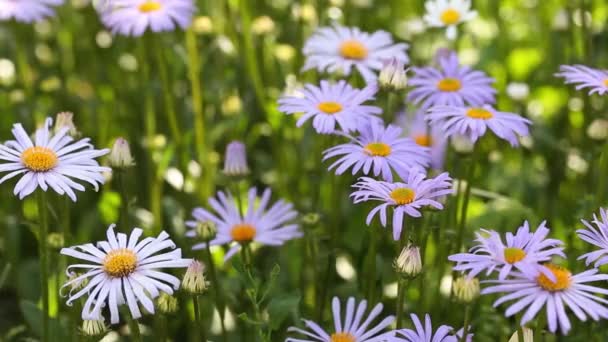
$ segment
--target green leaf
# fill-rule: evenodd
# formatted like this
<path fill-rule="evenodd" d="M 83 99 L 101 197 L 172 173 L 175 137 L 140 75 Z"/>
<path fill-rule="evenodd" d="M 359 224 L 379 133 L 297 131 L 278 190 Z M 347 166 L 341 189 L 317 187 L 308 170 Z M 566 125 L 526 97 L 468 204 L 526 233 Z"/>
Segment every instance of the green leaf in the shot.
<path fill-rule="evenodd" d="M 20 302 L 20 307 L 24 317 L 27 323 L 35 335 L 40 336 L 42 335 L 42 320 L 43 314 L 40 308 L 34 303 L 25 299 Z M 66 336 L 65 334 L 65 330 L 57 319 L 49 318 L 49 335 L 51 341 L 58 341 L 65 340 Z"/>
<path fill-rule="evenodd" d="M 269 327 L 271 330 L 275 330 L 279 329 L 282 324 L 289 315 L 289 314 L 294 313 L 297 311 L 301 298 L 300 294 L 281 294 L 273 298 L 269 303 L 267 308 L 270 319 L 269 320 Z"/>

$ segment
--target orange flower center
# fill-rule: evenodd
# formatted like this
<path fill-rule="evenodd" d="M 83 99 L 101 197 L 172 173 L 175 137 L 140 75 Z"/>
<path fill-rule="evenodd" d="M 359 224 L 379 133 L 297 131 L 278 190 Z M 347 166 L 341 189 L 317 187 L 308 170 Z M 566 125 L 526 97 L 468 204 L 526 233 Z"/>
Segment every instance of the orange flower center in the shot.
<path fill-rule="evenodd" d="M 460 13 L 456 10 L 451 8 L 447 8 L 441 15 L 441 21 L 446 25 L 452 25 L 458 23 L 460 19 Z"/>
<path fill-rule="evenodd" d="M 428 147 L 432 146 L 433 140 L 432 142 L 432 138 L 429 135 L 425 134 L 421 135 L 418 135 L 414 137 L 414 140 L 418 145 Z"/>
<path fill-rule="evenodd" d="M 357 60 L 361 60 L 367 57 L 368 53 L 368 49 L 360 42 L 355 40 L 347 40 L 342 43 L 339 50 L 342 57 L 349 59 Z"/>
<path fill-rule="evenodd" d="M 125 277 L 129 275 L 135 271 L 137 264 L 138 259 L 136 254 L 132 250 L 126 249 L 118 249 L 109 252 L 104 259 L 103 264 L 103 268 L 105 273 L 112 277 L 119 278 Z"/>
<path fill-rule="evenodd" d="M 35 146 L 27 149 L 22 153 L 21 158 L 22 163 L 29 169 L 36 172 L 45 172 L 50 170 L 56 166 L 58 161 L 58 157 L 54 151 L 50 149 L 45 147 Z"/>
<path fill-rule="evenodd" d="M 409 188 L 396 188 L 391 192 L 389 196 L 399 205 L 404 205 L 412 203 L 415 199 L 415 195 L 416 195 L 414 190 Z"/>
<path fill-rule="evenodd" d="M 509 247 L 504 249 L 504 257 L 506 262 L 510 264 L 513 264 L 520 261 L 526 257 L 526 252 L 519 248 Z"/>
<path fill-rule="evenodd" d="M 466 115 L 471 118 L 478 119 L 487 120 L 493 118 L 493 114 L 487 110 L 480 108 L 469 108 L 471 109 L 467 110 Z"/>
<path fill-rule="evenodd" d="M 571 284 L 571 272 L 566 268 L 551 264 L 545 264 L 544 266 L 548 268 L 556 278 L 555 283 L 544 274 L 542 272 L 536 279 L 538 284 L 544 289 L 548 291 L 554 292 L 563 290 L 569 288 Z"/>
<path fill-rule="evenodd" d="M 334 114 L 341 111 L 343 107 L 342 106 L 341 104 L 336 102 L 329 101 L 327 102 L 322 102 L 318 104 L 317 108 L 321 111 L 327 114 Z"/>
<path fill-rule="evenodd" d="M 148 1 L 146 1 L 139 5 L 138 9 L 139 7 L 140 12 L 144 13 L 148 13 L 160 10 L 162 6 L 160 2 L 151 0 Z"/>
<path fill-rule="evenodd" d="M 375 143 L 370 143 L 365 146 L 364 150 L 368 155 L 373 156 L 379 156 L 384 157 L 388 156 L 391 152 L 391 147 L 388 145 L 384 143 L 380 142 L 373 142 Z"/>
<path fill-rule="evenodd" d="M 330 342 L 356 342 L 356 339 L 352 334 L 348 333 L 342 332 L 340 333 L 336 333 L 332 334 L 330 338 Z"/>
<path fill-rule="evenodd" d="M 459 80 L 455 78 L 444 78 L 438 82 L 437 87 L 440 90 L 444 92 L 454 92 L 459 91 L 462 87 L 460 80 Z"/>
<path fill-rule="evenodd" d="M 256 235 L 256 228 L 250 224 L 244 223 L 234 225 L 231 231 L 231 236 L 234 241 L 241 242 L 251 242 Z"/>
<path fill-rule="evenodd" d="M 603 83 L 605 87 L 608 87 L 608 78 L 604 79 Z"/>

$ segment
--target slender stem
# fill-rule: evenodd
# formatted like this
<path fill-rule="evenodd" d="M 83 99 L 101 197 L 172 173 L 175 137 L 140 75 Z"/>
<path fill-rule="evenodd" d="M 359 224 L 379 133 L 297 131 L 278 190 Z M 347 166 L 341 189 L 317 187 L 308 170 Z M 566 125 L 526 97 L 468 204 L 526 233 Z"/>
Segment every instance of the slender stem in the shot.
<path fill-rule="evenodd" d="M 180 147 L 181 137 L 179 126 L 179 122 L 177 116 L 173 99 L 173 91 L 169 76 L 167 69 L 167 64 L 166 57 L 164 53 L 164 48 L 162 47 L 162 43 L 160 39 L 155 39 L 155 45 L 153 49 L 156 53 L 159 74 L 162 85 L 163 99 L 165 107 L 165 111 L 167 115 L 167 119 L 173 140 Z"/>
<path fill-rule="evenodd" d="M 132 318 L 131 314 L 126 314 L 127 319 L 130 330 L 131 340 L 137 342 L 141 342 L 143 341 L 140 330 L 139 325 L 137 320 Z"/>
<path fill-rule="evenodd" d="M 378 230 L 373 225 L 369 228 L 370 232 L 370 241 L 369 248 L 366 259 L 367 267 L 366 278 L 368 279 L 367 290 L 367 298 L 370 303 L 374 302 L 376 291 L 376 259 L 378 239 Z"/>
<path fill-rule="evenodd" d="M 466 185 L 465 191 L 463 196 L 463 200 L 461 210 L 460 220 L 458 232 L 458 241 L 457 248 L 459 252 L 462 247 L 464 239 L 464 232 L 466 225 L 468 209 L 469 199 L 470 201 L 471 187 L 472 189 L 471 183 L 473 179 L 475 171 L 477 159 L 477 156 L 479 153 L 478 149 L 476 144 L 476 146 L 472 153 L 470 163 L 465 180 L 466 182 L 465 187 Z"/>
<path fill-rule="evenodd" d="M 194 309 L 195 319 L 201 340 L 202 342 L 206 342 L 207 341 L 207 337 L 206 332 L 204 321 L 202 318 L 200 300 L 198 295 L 194 294 L 192 298 L 193 302 Z"/>
<path fill-rule="evenodd" d="M 253 86 L 256 98 L 261 108 L 265 110 L 265 94 L 263 82 L 258 67 L 259 64 L 257 60 L 255 48 L 253 45 L 253 36 L 251 30 L 251 16 L 248 8 L 250 1 L 248 0 L 239 0 L 239 11 L 242 28 L 242 37 L 244 52 L 244 56 L 246 60 L 246 64 Z"/>
<path fill-rule="evenodd" d="M 46 202 L 46 193 L 40 189 L 37 193 L 38 202 L 39 228 L 39 241 L 40 273 L 41 287 L 42 309 L 43 320 L 42 321 L 42 341 L 49 341 L 49 298 L 48 293 L 49 289 L 48 282 L 49 275 L 48 268 L 48 247 L 47 243 L 48 229 L 48 220 Z"/>
<path fill-rule="evenodd" d="M 210 249 L 209 245 L 205 248 L 207 257 L 207 266 L 209 267 L 209 271 L 212 284 L 211 288 L 212 288 L 214 293 L 216 305 L 219 313 L 220 320 L 222 333 L 222 340 L 225 342 L 227 341 L 227 332 L 225 326 L 224 312 L 225 306 L 223 299 L 223 295 L 221 291 L 221 285 L 218 281 L 215 266 L 212 255 Z M 209 244 L 209 241 L 206 243 Z"/>
<path fill-rule="evenodd" d="M 122 169 L 120 170 L 116 170 L 115 174 L 117 179 L 119 193 L 121 198 L 121 204 L 120 217 L 121 229 L 130 229 L 129 222 L 129 200 L 127 188 L 126 175 L 126 170 Z"/>
<path fill-rule="evenodd" d="M 465 307 L 465 313 L 463 330 L 463 334 L 460 338 L 460 342 L 466 342 L 468 333 L 469 331 L 470 318 L 471 314 L 471 305 L 467 304 Z"/>
<path fill-rule="evenodd" d="M 534 339 L 533 337 L 534 342 L 540 342 L 544 341 L 543 331 L 546 324 L 546 314 L 544 310 L 542 310 L 539 314 L 536 319 L 536 324 L 534 332 Z"/>
<path fill-rule="evenodd" d="M 402 327 L 403 327 L 402 322 L 404 317 L 403 316 L 404 311 L 403 308 L 404 304 L 407 281 L 406 279 L 399 278 L 398 283 L 398 292 L 396 304 L 396 328 L 398 329 Z"/>

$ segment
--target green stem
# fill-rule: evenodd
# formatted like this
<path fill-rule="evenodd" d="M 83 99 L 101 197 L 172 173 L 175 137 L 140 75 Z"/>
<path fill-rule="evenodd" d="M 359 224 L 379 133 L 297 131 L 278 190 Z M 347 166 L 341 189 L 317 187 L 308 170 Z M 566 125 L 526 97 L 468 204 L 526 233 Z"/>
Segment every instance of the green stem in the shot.
<path fill-rule="evenodd" d="M 465 313 L 463 330 L 463 334 L 460 338 L 459 342 L 466 342 L 469 329 L 471 313 L 471 305 L 467 304 L 465 307 Z"/>
<path fill-rule="evenodd" d="M 167 119 L 173 140 L 177 146 L 181 146 L 181 137 L 179 125 L 179 120 L 178 120 L 173 99 L 173 92 L 167 69 L 167 64 L 166 57 L 164 53 L 164 49 L 161 40 L 157 39 L 153 48 L 154 51 L 155 49 L 158 66 L 160 79 L 162 84 L 163 100 L 165 107 L 165 111 L 167 115 Z"/>
<path fill-rule="evenodd" d="M 378 239 L 378 230 L 374 226 L 370 226 L 370 241 L 369 248 L 366 259 L 367 267 L 366 278 L 368 279 L 367 290 L 367 294 L 368 302 L 373 303 L 375 298 L 376 290 L 376 282 L 377 278 L 376 269 L 376 259 Z"/>
<path fill-rule="evenodd" d="M 138 321 L 132 318 L 130 314 L 126 314 L 125 316 L 127 317 L 128 323 L 130 329 L 131 341 L 138 342 L 143 342 L 140 329 L 139 326 Z"/>
<path fill-rule="evenodd" d="M 49 341 L 49 298 L 48 293 L 49 289 L 48 282 L 49 275 L 48 268 L 48 247 L 47 243 L 48 229 L 48 220 L 46 203 L 46 193 L 40 189 L 37 193 L 38 202 L 39 228 L 39 247 L 40 267 L 42 310 L 43 319 L 42 322 L 42 341 L 44 342 Z"/>
<path fill-rule="evenodd" d="M 478 151 L 477 144 L 471 155 L 470 165 L 469 165 L 465 180 L 466 184 L 465 185 L 466 187 L 463 196 L 463 203 L 462 201 L 460 220 L 458 231 L 458 239 L 457 248 L 459 252 L 462 248 L 464 239 L 464 233 L 466 225 L 467 220 L 468 206 L 472 187 L 471 184 L 475 173 Z"/>
<path fill-rule="evenodd" d="M 257 60 L 255 47 L 253 45 L 253 36 L 251 30 L 251 17 L 248 6 L 250 2 L 249 0 L 239 0 L 239 10 L 242 28 L 242 39 L 244 50 L 244 56 L 246 60 L 246 65 L 249 72 L 255 95 L 260 107 L 265 110 L 265 95 L 264 87 L 258 66 L 259 64 Z"/>
<path fill-rule="evenodd" d="M 195 319 L 201 340 L 202 342 L 206 342 L 207 338 L 206 331 L 203 319 L 202 320 L 201 309 L 200 300 L 198 295 L 194 294 L 192 298 L 193 302 L 194 309 Z"/>
<path fill-rule="evenodd" d="M 223 299 L 223 295 L 221 291 L 221 285 L 218 281 L 218 279 L 212 255 L 210 250 L 209 241 L 207 241 L 207 248 L 205 248 L 206 252 L 207 260 L 207 265 L 209 269 L 213 292 L 214 293 L 216 305 L 218 310 L 220 319 L 222 334 L 222 340 L 225 342 L 227 341 L 227 332 L 225 326 L 225 321 L 224 317 L 225 305 Z"/>
<path fill-rule="evenodd" d="M 536 319 L 536 323 L 534 333 L 534 339 L 533 337 L 534 342 L 540 342 L 544 341 L 543 331 L 546 324 L 546 314 L 544 310 L 541 310 Z"/>
<path fill-rule="evenodd" d="M 398 292 L 396 304 L 396 328 L 398 329 L 403 327 L 403 315 L 404 311 L 403 309 L 405 297 L 406 288 L 407 284 L 407 280 L 400 278 L 399 277 L 398 284 Z"/>
<path fill-rule="evenodd" d="M 116 170 L 115 174 L 117 179 L 118 186 L 121 199 L 121 204 L 120 217 L 121 229 L 126 230 L 130 229 L 129 224 L 129 211 L 128 209 L 129 205 L 128 190 L 127 192 L 126 170 Z"/>

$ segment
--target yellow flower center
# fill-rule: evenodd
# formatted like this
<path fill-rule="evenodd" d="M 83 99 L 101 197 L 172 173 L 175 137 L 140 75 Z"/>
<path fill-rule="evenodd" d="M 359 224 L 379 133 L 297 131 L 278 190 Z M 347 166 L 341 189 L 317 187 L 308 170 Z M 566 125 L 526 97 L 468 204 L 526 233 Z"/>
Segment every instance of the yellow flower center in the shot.
<path fill-rule="evenodd" d="M 341 111 L 342 110 L 342 106 L 341 104 L 336 102 L 329 101 L 327 102 L 322 102 L 318 104 L 317 108 L 321 111 L 327 114 L 334 114 Z"/>
<path fill-rule="evenodd" d="M 415 198 L 415 191 L 409 188 L 396 188 L 391 192 L 389 196 L 397 203 L 395 204 L 402 205 L 409 204 L 413 202 Z"/>
<path fill-rule="evenodd" d="M 605 87 L 608 87 L 608 78 L 604 79 L 603 83 Z"/>
<path fill-rule="evenodd" d="M 348 333 L 342 332 L 340 333 L 336 333 L 332 334 L 330 338 L 330 342 L 356 342 L 356 339 L 352 334 Z"/>
<path fill-rule="evenodd" d="M 440 90 L 444 92 L 455 92 L 460 90 L 462 86 L 460 80 L 453 78 L 444 78 L 438 82 L 437 87 Z"/>
<path fill-rule="evenodd" d="M 231 236 L 234 241 L 241 242 L 251 242 L 256 235 L 256 228 L 250 224 L 244 223 L 234 225 L 231 231 Z"/>
<path fill-rule="evenodd" d="M 466 115 L 471 118 L 478 119 L 487 120 L 493 118 L 493 114 L 487 110 L 480 108 L 469 108 L 471 109 L 467 110 Z"/>
<path fill-rule="evenodd" d="M 58 161 L 58 157 L 54 151 L 48 148 L 44 147 L 35 146 L 27 149 L 22 153 L 21 158 L 22 163 L 29 169 L 36 172 L 45 172 L 50 170 L 56 166 Z"/>
<path fill-rule="evenodd" d="M 504 249 L 504 257 L 506 262 L 510 264 L 513 264 L 520 261 L 526 257 L 526 252 L 519 248 L 509 247 Z"/>
<path fill-rule="evenodd" d="M 370 143 L 365 146 L 364 150 L 368 155 L 373 156 L 379 156 L 384 157 L 388 156 L 391 152 L 391 147 L 388 145 L 384 143 L 380 142 L 372 142 L 374 143 Z"/>
<path fill-rule="evenodd" d="M 361 60 L 367 57 L 368 53 L 368 49 L 360 42 L 355 40 L 347 40 L 342 43 L 340 47 L 340 53 L 344 58 L 356 60 Z"/>
<path fill-rule="evenodd" d="M 458 23 L 460 19 L 460 12 L 454 9 L 450 8 L 447 8 L 441 15 L 441 21 L 446 25 L 452 25 Z"/>
<path fill-rule="evenodd" d="M 139 5 L 139 8 L 140 12 L 144 13 L 148 13 L 160 10 L 162 6 L 160 2 L 151 0 L 147 1 L 146 1 Z"/>
<path fill-rule="evenodd" d="M 545 290 L 554 292 L 563 290 L 569 288 L 571 284 L 571 272 L 566 268 L 551 264 L 545 264 L 544 266 L 548 268 L 556 278 L 555 283 L 544 274 L 542 272 L 536 279 L 538 284 Z"/>
<path fill-rule="evenodd" d="M 428 147 L 432 146 L 433 140 L 432 142 L 432 138 L 428 135 L 424 134 L 422 135 L 418 135 L 414 137 L 414 140 L 418 145 Z"/>
<path fill-rule="evenodd" d="M 131 250 L 123 248 L 111 251 L 107 254 L 103 262 L 103 268 L 105 273 L 110 276 L 116 278 L 120 278 L 125 277 L 129 275 L 134 272 L 137 266 L 138 259 L 136 254 Z"/>

